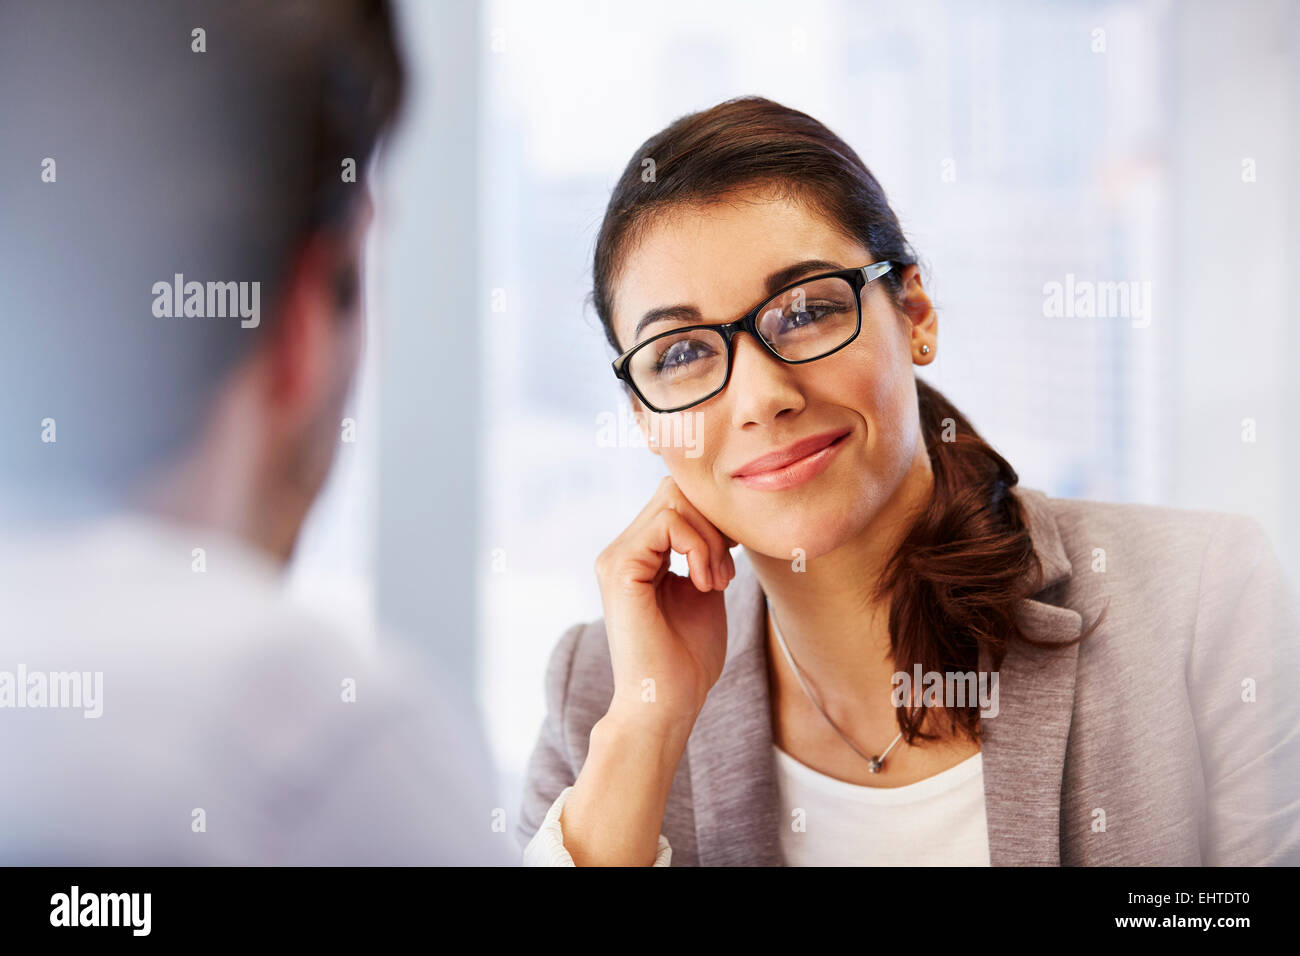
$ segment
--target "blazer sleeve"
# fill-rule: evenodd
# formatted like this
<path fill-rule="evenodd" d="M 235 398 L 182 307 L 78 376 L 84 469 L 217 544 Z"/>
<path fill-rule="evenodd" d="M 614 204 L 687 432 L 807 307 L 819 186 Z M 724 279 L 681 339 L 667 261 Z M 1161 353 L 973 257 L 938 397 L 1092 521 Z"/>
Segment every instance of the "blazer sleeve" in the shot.
<path fill-rule="evenodd" d="M 565 714 L 574 657 L 586 624 L 576 624 L 564 633 L 552 653 L 545 676 L 546 713 L 527 768 L 517 836 L 523 848 L 524 866 L 574 866 L 574 861 L 564 846 L 560 818 L 564 804 L 580 769 L 567 739 Z M 660 834 L 654 867 L 670 867 L 671 849 L 665 836 Z"/>
<path fill-rule="evenodd" d="M 1253 517 L 1223 516 L 1209 541 L 1203 558 L 1196 621 L 1187 672 L 1205 783 L 1206 815 L 1202 836 L 1205 865 L 1300 865 L 1300 697 L 1292 683 L 1300 668 L 1300 604 L 1263 527 Z"/>
<path fill-rule="evenodd" d="M 522 846 L 526 847 L 545 819 L 549 809 L 563 791 L 574 783 L 579 768 L 574 766 L 566 738 L 565 709 L 572 666 L 578 642 L 587 624 L 579 622 L 565 631 L 551 654 L 544 678 L 546 712 L 533 750 L 528 762 L 516 836 Z"/>

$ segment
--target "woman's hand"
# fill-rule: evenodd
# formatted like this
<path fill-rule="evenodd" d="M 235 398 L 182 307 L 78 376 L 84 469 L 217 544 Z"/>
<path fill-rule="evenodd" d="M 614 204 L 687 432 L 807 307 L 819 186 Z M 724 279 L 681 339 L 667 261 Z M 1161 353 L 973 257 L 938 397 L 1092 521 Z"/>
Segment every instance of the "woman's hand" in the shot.
<path fill-rule="evenodd" d="M 727 632 L 723 590 L 736 574 L 729 548 L 736 545 L 702 516 L 670 478 L 665 478 L 641 513 L 598 557 L 595 567 L 601 592 L 615 687 L 608 713 L 591 729 L 587 758 L 559 818 L 566 848 L 577 865 L 651 865 L 654 861 L 669 790 L 697 716 L 724 666 Z M 686 555 L 690 577 L 683 578 L 668 571 L 673 550 Z"/>
<path fill-rule="evenodd" d="M 661 727 L 694 722 L 707 694 L 720 676 L 725 658 L 727 635 L 724 590 L 736 573 L 730 550 L 736 544 L 711 524 L 687 498 L 670 476 L 665 478 L 641 513 L 598 557 L 595 566 L 601 593 L 613 671 L 615 692 L 610 710 L 631 721 Z M 668 571 L 673 550 L 687 556 L 689 578 Z"/>

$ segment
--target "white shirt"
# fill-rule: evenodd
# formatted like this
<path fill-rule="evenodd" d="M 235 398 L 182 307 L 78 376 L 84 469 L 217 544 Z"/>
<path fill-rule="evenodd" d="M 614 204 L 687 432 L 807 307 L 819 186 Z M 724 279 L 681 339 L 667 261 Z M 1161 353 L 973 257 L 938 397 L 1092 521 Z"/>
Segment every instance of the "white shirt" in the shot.
<path fill-rule="evenodd" d="M 955 766 L 912 784 L 891 788 L 860 786 L 813 771 L 774 745 L 780 805 L 783 813 L 780 846 L 788 866 L 990 866 L 981 752 L 975 754 Z"/>
<path fill-rule="evenodd" d="M 906 866 L 929 865 L 990 866 L 981 752 L 951 768 L 912 784 L 894 788 L 865 787 L 838 780 L 808 768 L 774 745 L 783 821 L 780 840 L 787 866 Z M 560 816 L 572 786 L 561 792 L 523 854 L 525 866 L 574 866 L 573 858 L 564 847 Z M 670 866 L 672 849 L 662 833 L 654 866 Z"/>
<path fill-rule="evenodd" d="M 386 640 L 371 653 L 286 595 L 280 569 L 241 542 L 209 529 L 179 527 L 136 515 L 65 523 L 50 521 L 0 534 L 0 604 L 6 616 L 0 638 L 0 765 L 11 785 L 0 787 L 0 865 L 304 865 L 509 864 L 518 859 L 505 828 L 498 826 L 488 753 L 468 700 L 415 657 Z"/>

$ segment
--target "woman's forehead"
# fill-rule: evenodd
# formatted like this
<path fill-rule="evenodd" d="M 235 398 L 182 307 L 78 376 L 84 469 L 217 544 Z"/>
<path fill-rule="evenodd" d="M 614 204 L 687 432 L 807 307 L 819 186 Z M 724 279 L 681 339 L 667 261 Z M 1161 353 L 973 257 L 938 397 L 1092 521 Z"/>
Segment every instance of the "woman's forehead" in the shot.
<path fill-rule="evenodd" d="M 822 259 L 848 268 L 865 265 L 866 250 L 805 204 L 774 198 L 684 207 L 666 211 L 647 224 L 623 263 L 614 288 L 614 319 L 620 342 L 629 347 L 637 321 L 647 310 L 677 306 L 695 306 L 707 321 L 730 319 L 754 306 L 766 293 L 768 276 L 797 262 Z"/>

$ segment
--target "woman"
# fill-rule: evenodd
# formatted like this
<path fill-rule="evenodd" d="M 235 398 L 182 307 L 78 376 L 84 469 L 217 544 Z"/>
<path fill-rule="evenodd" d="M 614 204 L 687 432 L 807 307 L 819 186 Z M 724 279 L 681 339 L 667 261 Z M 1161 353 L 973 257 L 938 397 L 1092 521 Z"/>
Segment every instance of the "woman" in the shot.
<path fill-rule="evenodd" d="M 571 865 L 858 864 L 1216 864 L 1300 862 L 1300 706 L 1281 680 L 1299 667 L 1297 611 L 1262 528 L 1250 518 L 1132 505 L 1059 500 L 1017 486 L 1017 474 L 940 394 L 913 374 L 938 356 L 938 323 L 913 254 L 879 184 L 850 147 L 811 117 L 763 99 L 744 97 L 680 119 L 642 145 L 616 185 L 596 244 L 593 297 L 638 421 L 669 473 L 644 509 L 595 561 L 605 617 L 570 629 L 556 647 L 546 677 L 548 713 L 529 767 L 520 831 L 527 863 Z M 691 414 L 699 441 L 688 451 L 672 441 Z M 689 579 L 667 572 L 672 550 L 687 556 Z"/>

